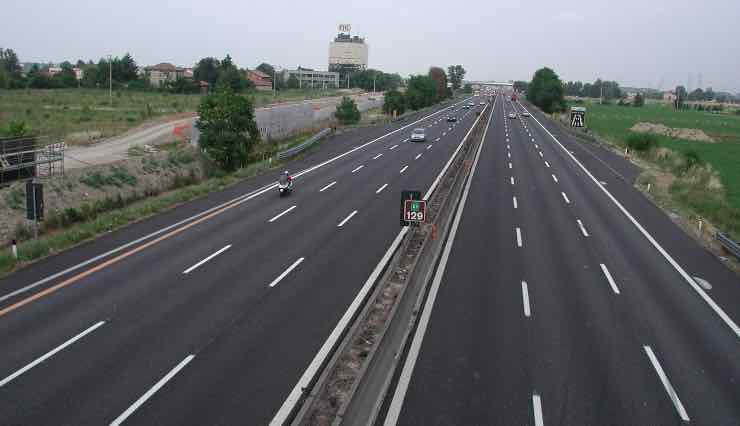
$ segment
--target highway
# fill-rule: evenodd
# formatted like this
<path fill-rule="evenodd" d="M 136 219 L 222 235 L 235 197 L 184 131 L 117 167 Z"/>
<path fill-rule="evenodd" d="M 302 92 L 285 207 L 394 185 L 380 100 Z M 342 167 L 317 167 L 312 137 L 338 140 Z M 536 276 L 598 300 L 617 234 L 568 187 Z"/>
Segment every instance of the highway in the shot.
<path fill-rule="evenodd" d="M 740 316 L 740 281 L 734 275 L 682 231 L 632 187 L 628 174 L 634 171 L 615 156 L 575 142 L 527 104 L 507 101 L 497 104 L 486 137 L 418 323 L 387 401 L 384 420 L 386 425 L 519 425 L 664 425 L 675 424 L 740 425 L 740 335 L 736 324 Z M 711 282 L 711 291 L 689 281 L 697 275 Z M 533 117 L 506 118 L 510 112 L 531 112 Z"/>
<path fill-rule="evenodd" d="M 0 282 L 0 424 L 6 425 L 35 424 L 266 424 L 281 413 L 281 408 L 334 329 L 399 232 L 399 191 L 411 189 L 428 190 L 475 120 L 475 112 L 455 106 L 458 123 L 447 123 L 442 106 L 393 124 L 347 132 L 324 143 L 321 148 L 288 166 L 296 178 L 296 189 L 290 196 L 279 198 L 274 183 L 280 171 L 270 173 L 128 227 L 24 269 Z M 421 143 L 407 142 L 415 127 L 425 127 L 428 141 Z"/>

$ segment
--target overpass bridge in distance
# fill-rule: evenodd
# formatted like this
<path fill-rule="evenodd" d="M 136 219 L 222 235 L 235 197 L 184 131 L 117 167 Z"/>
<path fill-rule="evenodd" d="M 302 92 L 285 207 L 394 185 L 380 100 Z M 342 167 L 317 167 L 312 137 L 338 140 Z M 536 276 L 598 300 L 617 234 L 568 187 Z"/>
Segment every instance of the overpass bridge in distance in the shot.
<path fill-rule="evenodd" d="M 513 82 L 506 82 L 486 81 L 467 81 L 466 83 L 471 85 L 474 89 L 479 88 L 483 86 L 508 87 L 513 87 Z"/>

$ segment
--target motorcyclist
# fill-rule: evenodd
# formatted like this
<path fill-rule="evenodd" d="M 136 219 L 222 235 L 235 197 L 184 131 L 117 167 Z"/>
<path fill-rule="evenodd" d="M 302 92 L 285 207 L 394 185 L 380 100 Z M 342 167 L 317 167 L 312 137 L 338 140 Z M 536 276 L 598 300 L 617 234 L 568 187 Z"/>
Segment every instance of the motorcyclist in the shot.
<path fill-rule="evenodd" d="M 287 170 L 285 171 L 284 172 L 284 178 L 288 185 L 288 187 L 292 189 L 293 182 L 293 178 L 292 177 Z"/>

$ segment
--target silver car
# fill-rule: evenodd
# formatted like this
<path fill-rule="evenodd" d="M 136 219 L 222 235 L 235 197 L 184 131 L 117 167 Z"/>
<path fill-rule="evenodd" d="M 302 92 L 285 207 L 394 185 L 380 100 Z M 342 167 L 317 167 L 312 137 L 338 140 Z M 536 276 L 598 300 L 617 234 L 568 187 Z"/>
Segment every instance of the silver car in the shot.
<path fill-rule="evenodd" d="M 426 140 L 425 133 L 425 129 L 421 128 L 418 128 L 413 130 L 412 135 L 411 133 L 410 141 L 415 142 L 422 142 Z"/>

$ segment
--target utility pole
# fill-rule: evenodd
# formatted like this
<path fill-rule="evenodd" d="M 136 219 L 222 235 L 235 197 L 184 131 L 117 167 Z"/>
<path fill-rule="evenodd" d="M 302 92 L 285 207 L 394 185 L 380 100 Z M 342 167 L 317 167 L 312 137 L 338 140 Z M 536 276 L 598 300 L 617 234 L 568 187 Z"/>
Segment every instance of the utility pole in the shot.
<path fill-rule="evenodd" d="M 600 85 L 600 105 L 602 104 L 603 100 L 603 80 Z"/>
<path fill-rule="evenodd" d="M 112 107 L 113 106 L 112 95 L 112 55 L 108 54 L 109 62 L 109 98 L 111 106 Z"/>
<path fill-rule="evenodd" d="M 377 92 L 376 91 L 376 76 L 374 73 L 373 80 L 373 93 Z"/>

